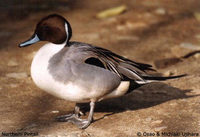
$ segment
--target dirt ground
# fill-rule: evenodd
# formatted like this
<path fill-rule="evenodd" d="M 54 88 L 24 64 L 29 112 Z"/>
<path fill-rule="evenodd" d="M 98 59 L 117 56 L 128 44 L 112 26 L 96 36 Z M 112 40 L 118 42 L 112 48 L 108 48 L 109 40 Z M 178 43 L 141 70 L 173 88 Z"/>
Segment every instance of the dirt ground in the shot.
<path fill-rule="evenodd" d="M 81 137 L 134 137 L 141 134 L 141 136 L 157 136 L 157 132 L 162 136 L 169 136 L 170 133 L 177 133 L 193 136 L 200 134 L 200 33 L 200 0 L 161 0 L 137 0 L 127 1 L 121 0 L 109 1 L 75 0 L 64 3 L 60 2 L 51 9 L 38 11 L 32 10 L 28 14 L 25 6 L 21 12 L 19 7 L 15 9 L 11 5 L 6 12 L 6 8 L 1 8 L 0 37 L 1 42 L 0 49 L 0 134 L 7 133 L 34 133 L 31 135 L 54 137 L 54 136 Z M 86 130 L 81 130 L 71 123 L 61 123 L 54 120 L 55 117 L 61 115 L 69 113 L 73 111 L 74 103 L 59 99 L 50 95 L 39 89 L 35 86 L 30 76 L 30 66 L 34 53 L 46 42 L 42 42 L 26 48 L 18 48 L 18 44 L 31 36 L 34 30 L 35 24 L 44 16 L 51 13 L 58 13 L 66 17 L 71 24 L 73 31 L 73 35 L 72 40 L 94 44 L 111 50 L 119 54 L 134 60 L 145 63 L 152 64 L 156 70 L 166 76 L 182 74 L 188 74 L 187 76 L 179 79 L 170 80 L 160 83 L 153 83 L 145 85 L 122 97 L 104 101 L 97 103 L 94 116 L 95 121 Z M 95 17 L 97 13 L 108 8 L 111 8 L 120 5 L 127 5 L 127 10 L 123 13 L 113 17 L 102 19 L 98 19 Z"/>

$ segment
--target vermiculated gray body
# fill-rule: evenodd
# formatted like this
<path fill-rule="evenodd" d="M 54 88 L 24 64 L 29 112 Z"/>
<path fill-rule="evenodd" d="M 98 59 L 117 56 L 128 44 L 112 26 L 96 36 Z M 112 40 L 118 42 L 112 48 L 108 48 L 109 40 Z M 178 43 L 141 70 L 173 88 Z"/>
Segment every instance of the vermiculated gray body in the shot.
<path fill-rule="evenodd" d="M 118 87 L 121 81 L 120 77 L 116 74 L 108 70 L 93 65 L 87 64 L 86 65 L 85 60 L 91 56 L 91 54 L 84 51 L 91 47 L 89 45 L 81 43 L 73 42 L 71 42 L 69 47 L 65 47 L 60 51 L 53 56 L 49 61 L 48 70 L 55 80 L 67 84 L 65 83 L 71 82 L 75 85 L 79 86 L 80 87 L 84 90 L 88 92 L 96 92 L 96 95 L 97 94 L 95 98 L 99 98 L 102 96 L 111 92 Z"/>

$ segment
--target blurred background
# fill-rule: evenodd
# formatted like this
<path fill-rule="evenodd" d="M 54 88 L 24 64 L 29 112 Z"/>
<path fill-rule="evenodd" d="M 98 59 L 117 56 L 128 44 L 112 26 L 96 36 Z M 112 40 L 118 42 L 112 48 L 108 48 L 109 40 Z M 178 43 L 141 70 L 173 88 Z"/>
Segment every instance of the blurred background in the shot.
<path fill-rule="evenodd" d="M 41 135 L 60 136 L 136 136 L 137 132 L 181 132 L 200 133 L 200 96 L 200 68 L 200 0 L 114 0 L 100 1 L 83 0 L 0 0 L 0 7 L 0 76 L 0 132 L 19 132 L 24 131 L 37 132 Z M 84 131 L 78 129 L 73 125 L 69 123 L 59 123 L 53 120 L 55 116 L 68 113 L 73 111 L 74 103 L 61 100 L 45 93 L 36 87 L 32 81 L 30 75 L 30 67 L 32 59 L 37 51 L 45 42 L 41 42 L 26 48 L 18 48 L 18 44 L 28 39 L 33 34 L 36 24 L 43 17 L 53 13 L 57 13 L 65 17 L 71 23 L 73 34 L 72 40 L 88 43 L 112 50 L 112 51 L 135 61 L 152 64 L 157 71 L 165 76 L 183 74 L 187 73 L 188 76 L 180 79 L 172 80 L 162 83 L 155 83 L 144 86 L 121 98 L 105 101 L 98 104 L 96 109 L 95 117 L 96 121 L 89 128 Z"/>

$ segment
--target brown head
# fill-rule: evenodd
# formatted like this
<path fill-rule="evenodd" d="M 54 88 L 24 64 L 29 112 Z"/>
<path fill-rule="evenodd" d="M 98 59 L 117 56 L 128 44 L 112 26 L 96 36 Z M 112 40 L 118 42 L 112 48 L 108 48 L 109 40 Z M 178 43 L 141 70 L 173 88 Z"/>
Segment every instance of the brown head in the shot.
<path fill-rule="evenodd" d="M 32 37 L 28 40 L 20 44 L 19 47 L 24 47 L 35 43 L 39 41 L 48 41 L 55 44 L 61 44 L 66 43 L 67 45 L 72 35 L 72 30 L 70 25 L 68 21 L 63 17 L 59 15 L 55 14 L 52 14 L 48 16 L 43 18 L 37 25 L 34 33 Z"/>

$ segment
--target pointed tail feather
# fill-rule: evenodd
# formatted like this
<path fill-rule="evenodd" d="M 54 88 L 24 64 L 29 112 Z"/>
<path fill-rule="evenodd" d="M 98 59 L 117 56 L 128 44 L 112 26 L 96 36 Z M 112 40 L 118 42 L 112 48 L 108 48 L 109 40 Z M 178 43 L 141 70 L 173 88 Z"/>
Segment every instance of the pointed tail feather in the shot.
<path fill-rule="evenodd" d="M 180 78 L 188 75 L 186 74 L 181 74 L 183 75 L 171 76 L 166 77 L 158 76 L 144 76 L 142 77 L 146 80 L 150 80 L 161 81 L 172 79 Z"/>
<path fill-rule="evenodd" d="M 187 76 L 187 74 L 182 74 L 184 75 L 171 76 L 167 77 L 157 76 L 144 76 L 142 77 L 146 80 L 144 81 L 136 81 L 136 83 L 141 84 L 145 84 L 153 82 L 163 81 L 171 79 L 181 78 L 182 77 Z"/>

